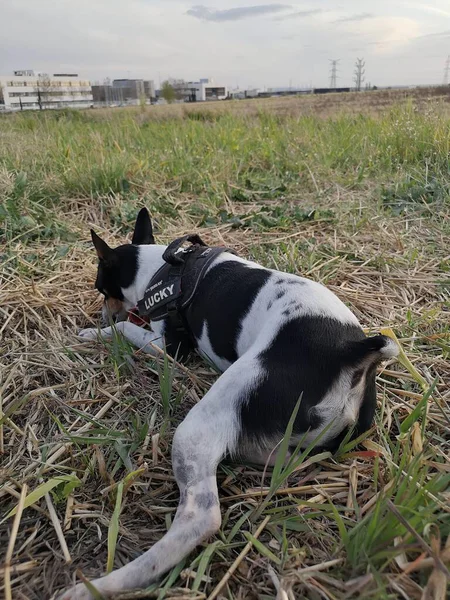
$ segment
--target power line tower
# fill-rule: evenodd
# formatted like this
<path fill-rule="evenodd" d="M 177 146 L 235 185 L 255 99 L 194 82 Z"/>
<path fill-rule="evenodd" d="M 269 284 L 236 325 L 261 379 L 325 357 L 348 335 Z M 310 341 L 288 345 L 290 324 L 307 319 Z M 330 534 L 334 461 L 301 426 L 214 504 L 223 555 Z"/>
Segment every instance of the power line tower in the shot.
<path fill-rule="evenodd" d="M 447 58 L 445 63 L 444 72 L 443 85 L 449 85 L 450 81 L 450 56 L 449 54 Z"/>
<path fill-rule="evenodd" d="M 341 59 L 333 60 L 330 59 L 331 66 L 330 81 L 330 89 L 336 89 L 337 73 L 337 66 L 340 60 Z"/>
<path fill-rule="evenodd" d="M 354 79 L 356 92 L 357 91 L 361 91 L 363 82 L 364 82 L 365 66 L 365 62 L 363 59 L 357 58 L 355 65 Z"/>

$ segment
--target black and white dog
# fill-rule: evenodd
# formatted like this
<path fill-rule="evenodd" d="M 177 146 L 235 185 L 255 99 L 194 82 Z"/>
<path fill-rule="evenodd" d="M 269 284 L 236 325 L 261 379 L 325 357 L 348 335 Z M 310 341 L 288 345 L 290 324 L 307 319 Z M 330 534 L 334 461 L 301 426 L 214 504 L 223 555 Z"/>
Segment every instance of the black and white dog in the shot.
<path fill-rule="evenodd" d="M 218 531 L 221 522 L 216 475 L 217 464 L 228 454 L 246 462 L 265 464 L 274 460 L 274 450 L 281 440 L 298 399 L 302 396 L 291 441 L 294 448 L 302 437 L 306 446 L 325 430 L 319 442 L 321 447 L 335 449 L 351 427 L 359 434 L 371 427 L 376 403 L 375 380 L 376 368 L 380 361 L 396 356 L 399 349 L 394 341 L 384 336 L 366 337 L 353 313 L 326 287 L 304 278 L 268 269 L 226 251 L 214 257 L 198 282 L 192 301 L 182 317 L 189 337 L 179 338 L 168 318 L 152 322 L 152 332 L 128 321 L 118 321 L 115 326 L 132 344 L 148 353 L 155 353 L 155 349 L 189 343 L 218 367 L 223 373 L 200 402 L 194 406 L 175 432 L 172 451 L 173 470 L 180 492 L 179 506 L 173 523 L 167 534 L 147 552 L 122 568 L 92 582 L 104 597 L 126 589 L 144 587 L 175 565 L 204 539 Z M 105 297 L 105 306 L 113 317 L 120 318 L 141 302 L 155 273 L 163 266 L 167 247 L 154 244 L 151 220 L 145 208 L 138 216 L 131 244 L 112 249 L 92 231 L 92 237 L 99 259 L 96 287 Z M 83 583 L 61 595 L 62 600 L 85 600 L 92 597 Z M 113 327 L 101 329 L 83 329 L 79 335 L 86 339 L 112 336 Z"/>

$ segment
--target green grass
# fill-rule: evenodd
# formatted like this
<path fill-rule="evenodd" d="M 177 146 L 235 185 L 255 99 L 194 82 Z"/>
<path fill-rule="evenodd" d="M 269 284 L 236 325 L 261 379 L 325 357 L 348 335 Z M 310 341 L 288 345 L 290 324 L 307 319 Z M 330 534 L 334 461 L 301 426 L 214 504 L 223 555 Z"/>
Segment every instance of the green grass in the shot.
<path fill-rule="evenodd" d="M 337 184 L 352 189 L 364 188 L 376 179 L 379 185 L 388 184 L 381 195 L 382 200 L 390 209 L 400 210 L 409 204 L 416 205 L 445 202 L 449 193 L 449 121 L 439 117 L 440 106 L 419 115 L 412 104 L 392 108 L 381 118 L 362 114 L 354 116 L 345 115 L 325 120 L 318 117 L 280 118 L 275 114 L 262 112 L 256 117 L 236 116 L 231 113 L 218 114 L 213 122 L 184 119 L 147 120 L 140 114 L 119 111 L 102 120 L 83 114 L 67 112 L 61 115 L 48 111 L 40 115 L 21 114 L 1 118 L 0 187 L 4 200 L 0 220 L 11 219 L 11 232 L 16 235 L 36 225 L 33 236 L 51 237 L 52 219 L 51 209 L 66 198 L 101 198 L 107 195 L 121 195 L 126 199 L 110 217 L 114 225 L 130 221 L 134 216 L 136 199 L 144 200 L 157 215 L 176 218 L 177 194 L 192 196 L 189 215 L 201 223 L 228 222 L 225 199 L 242 204 L 242 214 L 246 213 L 246 203 L 280 199 L 280 207 L 266 208 L 267 218 L 250 219 L 251 226 L 257 228 L 275 226 L 280 220 L 284 197 L 311 192 L 324 195 L 328 187 Z M 307 217 L 309 211 L 291 211 L 283 215 L 287 226 Z M 69 235 L 63 226 L 56 236 L 63 239 Z"/>
<path fill-rule="evenodd" d="M 12 518 L 1 521 L 16 507 L 22 484 L 29 489 L 14 548 L 13 564 L 23 570 L 12 576 L 12 592 L 39 599 L 66 585 L 77 567 L 89 578 L 124 563 L 160 539 L 173 519 L 178 497 L 170 466 L 170 444 L 174 428 L 218 376 L 205 362 L 191 362 L 184 371 L 165 356 L 152 361 L 128 346 L 118 335 L 103 343 L 81 342 L 74 335 L 79 328 L 98 325 L 100 303 L 94 290 L 95 256 L 88 237 L 92 226 L 115 244 L 129 234 L 138 209 L 146 204 L 155 220 L 158 240 L 164 242 L 196 229 L 210 243 L 226 244 L 270 267 L 308 276 L 329 286 L 347 303 L 370 332 L 391 326 L 405 351 L 400 361 L 379 370 L 376 424 L 358 443 L 344 441 L 336 456 L 310 454 L 310 449 L 265 471 L 224 462 L 219 468 L 219 482 L 223 519 L 221 531 L 148 591 L 149 597 L 173 598 L 181 586 L 185 598 L 206 598 L 246 548 L 233 575 L 220 592 L 224 598 L 276 598 L 278 586 L 288 598 L 421 598 L 439 578 L 448 576 L 450 553 L 444 548 L 450 534 L 449 288 L 450 184 L 450 111 L 440 100 L 398 102 L 375 114 L 362 94 L 360 108 L 341 112 L 337 95 L 325 117 L 299 99 L 257 105 L 229 103 L 188 108 L 72 112 L 68 111 L 0 116 L 0 447 L 2 466 L 0 485 L 0 545 L 7 547 Z M 66 565 L 43 497 L 49 489 L 74 562 Z M 287 442 L 280 440 L 279 457 L 285 453 Z"/>

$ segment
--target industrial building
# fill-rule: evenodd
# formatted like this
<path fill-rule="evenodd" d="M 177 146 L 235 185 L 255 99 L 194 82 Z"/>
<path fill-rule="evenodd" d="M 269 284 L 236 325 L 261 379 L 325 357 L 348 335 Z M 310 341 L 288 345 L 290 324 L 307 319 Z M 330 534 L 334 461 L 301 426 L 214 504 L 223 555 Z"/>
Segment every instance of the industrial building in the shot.
<path fill-rule="evenodd" d="M 112 84 L 112 87 L 118 90 L 123 102 L 128 103 L 133 101 L 137 101 L 145 95 L 144 81 L 141 79 L 115 79 Z"/>
<path fill-rule="evenodd" d="M 199 102 L 206 101 L 223 100 L 228 97 L 228 91 L 226 86 L 217 84 L 212 80 L 204 78 L 197 81 L 189 81 L 187 82 L 181 79 L 169 79 L 168 81 L 175 93 L 175 102 Z M 156 93 L 157 98 L 161 99 L 162 95 L 162 90 L 157 90 Z"/>
<path fill-rule="evenodd" d="M 217 84 L 212 80 L 205 78 L 198 81 L 175 83 L 173 87 L 174 87 L 184 101 L 188 102 L 222 100 L 227 98 L 228 92 L 226 86 Z"/>
<path fill-rule="evenodd" d="M 67 107 L 74 108 L 86 108 L 92 106 L 93 98 L 90 82 L 81 78 L 76 74 L 71 73 L 67 74 L 61 73 L 50 75 L 42 73 L 36 73 L 32 70 L 24 70 L 22 71 L 14 71 L 14 75 L 6 76 L 0 76 L 0 109 L 9 110 L 50 109 Z"/>
<path fill-rule="evenodd" d="M 222 100 L 226 98 L 228 93 L 226 85 L 220 85 L 216 84 L 213 80 L 205 79 L 201 79 L 197 82 L 189 82 L 188 85 L 193 91 L 195 89 L 196 101 L 201 101 Z"/>
<path fill-rule="evenodd" d="M 144 80 L 144 92 L 147 99 L 154 100 L 156 99 L 156 92 L 154 82 L 153 80 Z"/>
<path fill-rule="evenodd" d="M 97 83 L 92 86 L 94 105 L 138 105 L 144 98 L 145 102 L 155 100 L 156 94 L 153 80 L 131 79 L 116 79 L 111 83 L 108 79 L 102 84 Z"/>

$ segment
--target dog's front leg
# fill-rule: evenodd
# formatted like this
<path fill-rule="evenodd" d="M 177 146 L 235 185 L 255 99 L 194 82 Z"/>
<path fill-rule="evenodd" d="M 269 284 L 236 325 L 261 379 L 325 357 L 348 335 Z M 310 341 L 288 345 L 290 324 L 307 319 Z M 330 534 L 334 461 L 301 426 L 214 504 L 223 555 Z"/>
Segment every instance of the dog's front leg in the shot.
<path fill-rule="evenodd" d="M 152 345 L 162 349 L 164 344 L 162 335 L 145 329 L 127 321 L 122 321 L 117 323 L 114 327 L 107 327 L 102 329 L 92 328 L 84 329 L 79 332 L 78 336 L 84 339 L 88 339 L 93 340 L 99 337 L 108 338 L 112 337 L 115 331 L 121 334 L 134 346 L 149 354 L 156 355 L 157 353 Z"/>

